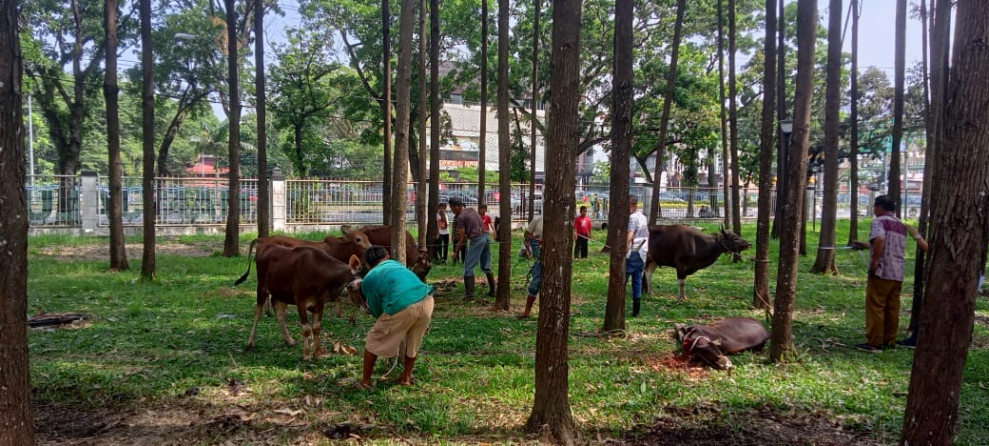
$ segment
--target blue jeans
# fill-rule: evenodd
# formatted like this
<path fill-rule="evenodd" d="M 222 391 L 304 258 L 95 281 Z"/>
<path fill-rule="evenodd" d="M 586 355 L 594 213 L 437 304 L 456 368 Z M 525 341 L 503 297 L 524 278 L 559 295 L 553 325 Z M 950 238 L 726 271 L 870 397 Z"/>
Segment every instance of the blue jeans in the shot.
<path fill-rule="evenodd" d="M 637 301 L 641 299 L 642 289 L 642 276 L 644 268 L 644 263 L 641 257 L 638 253 L 633 253 L 626 259 L 626 283 L 628 282 L 628 278 L 632 277 L 632 292 L 633 300 Z"/>
<path fill-rule="evenodd" d="M 533 256 L 536 260 L 531 270 L 532 277 L 528 289 L 528 294 L 534 296 L 539 294 L 541 287 L 541 276 L 542 264 L 538 242 L 534 241 L 531 243 L 533 254 Z"/>
<path fill-rule="evenodd" d="M 490 239 L 487 234 L 483 234 L 471 239 L 466 254 L 466 258 L 464 262 L 464 277 L 473 277 L 475 268 L 480 263 L 481 270 L 486 274 L 492 274 L 491 266 Z"/>

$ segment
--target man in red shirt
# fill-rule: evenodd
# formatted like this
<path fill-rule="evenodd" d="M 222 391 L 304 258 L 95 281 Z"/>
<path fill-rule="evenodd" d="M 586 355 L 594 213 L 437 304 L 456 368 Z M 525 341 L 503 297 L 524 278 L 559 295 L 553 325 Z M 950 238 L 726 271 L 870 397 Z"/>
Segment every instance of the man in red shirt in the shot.
<path fill-rule="evenodd" d="M 587 258 L 588 252 L 588 241 L 591 236 L 591 230 L 592 224 L 591 220 L 587 215 L 587 206 L 581 206 L 579 209 L 581 214 L 576 218 L 575 223 L 576 240 L 574 254 L 574 258 Z"/>

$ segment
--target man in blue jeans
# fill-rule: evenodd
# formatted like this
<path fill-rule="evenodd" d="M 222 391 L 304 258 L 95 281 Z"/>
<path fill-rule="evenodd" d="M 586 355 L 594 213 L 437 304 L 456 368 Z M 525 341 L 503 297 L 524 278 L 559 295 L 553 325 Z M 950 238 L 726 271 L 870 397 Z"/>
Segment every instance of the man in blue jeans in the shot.
<path fill-rule="evenodd" d="M 455 260 L 462 249 L 466 250 L 466 258 L 464 262 L 464 278 L 465 290 L 464 301 L 474 298 L 474 270 L 479 264 L 487 279 L 490 297 L 496 297 L 495 279 L 491 267 L 490 240 L 488 233 L 484 231 L 482 218 L 476 210 L 464 207 L 462 200 L 454 196 L 448 202 L 455 216 L 456 236 L 456 242 L 454 250 Z M 469 247 L 465 245 L 469 239 Z"/>
<path fill-rule="evenodd" d="M 630 216 L 628 226 L 626 243 L 628 250 L 626 257 L 626 283 L 631 276 L 632 282 L 633 310 L 632 317 L 638 317 L 640 312 L 642 288 L 642 276 L 648 251 L 648 222 L 645 216 L 638 208 L 638 198 L 634 195 L 629 195 L 629 204 Z"/>
<path fill-rule="evenodd" d="M 542 268 L 541 255 L 543 232 L 543 216 L 533 218 L 525 230 L 525 245 L 530 252 L 535 262 L 531 270 L 532 278 L 528 288 L 528 294 L 525 308 L 523 313 L 518 316 L 518 319 L 525 319 L 529 317 L 533 305 L 536 300 L 541 288 L 541 272 Z"/>

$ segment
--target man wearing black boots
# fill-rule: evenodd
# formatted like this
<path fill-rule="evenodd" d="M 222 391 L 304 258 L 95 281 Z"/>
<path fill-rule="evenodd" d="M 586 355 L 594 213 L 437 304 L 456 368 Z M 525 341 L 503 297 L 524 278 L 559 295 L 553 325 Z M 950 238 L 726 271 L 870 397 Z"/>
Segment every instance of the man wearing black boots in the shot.
<path fill-rule="evenodd" d="M 638 196 L 630 195 L 629 199 L 630 209 L 630 217 L 627 230 L 627 242 L 628 250 L 626 260 L 626 283 L 630 277 L 632 284 L 633 308 L 632 317 L 638 317 L 640 312 L 642 288 L 642 277 L 648 250 L 648 223 L 646 218 L 638 207 Z"/>
<path fill-rule="evenodd" d="M 465 302 L 474 298 L 474 269 L 479 263 L 486 276 L 489 288 L 489 296 L 493 298 L 496 294 L 495 280 L 491 267 L 490 238 L 484 230 L 482 219 L 476 210 L 464 207 L 462 200 L 457 197 L 451 197 L 448 202 L 455 216 L 456 240 L 454 251 L 455 260 L 462 249 L 466 249 L 466 258 L 464 262 L 464 275 L 465 293 L 464 298 Z"/>
<path fill-rule="evenodd" d="M 528 289 L 527 300 L 523 314 L 518 315 L 518 319 L 525 319 L 529 317 L 533 306 L 541 289 L 541 277 L 542 265 L 541 258 L 543 231 L 543 216 L 537 216 L 528 225 L 524 233 L 525 241 L 525 247 L 530 253 L 532 258 L 535 262 L 530 271 L 532 277 Z"/>

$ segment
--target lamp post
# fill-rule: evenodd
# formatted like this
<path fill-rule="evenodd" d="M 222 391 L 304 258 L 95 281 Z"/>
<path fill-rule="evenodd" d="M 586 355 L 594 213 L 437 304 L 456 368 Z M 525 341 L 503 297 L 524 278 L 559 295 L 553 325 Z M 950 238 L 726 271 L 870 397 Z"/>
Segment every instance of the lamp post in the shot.
<path fill-rule="evenodd" d="M 785 204 L 788 181 L 788 171 L 790 138 L 793 128 L 793 120 L 789 118 L 779 120 L 780 131 L 783 136 L 781 157 L 778 161 L 777 172 L 778 181 L 777 186 L 778 201 L 777 212 L 781 212 Z"/>

